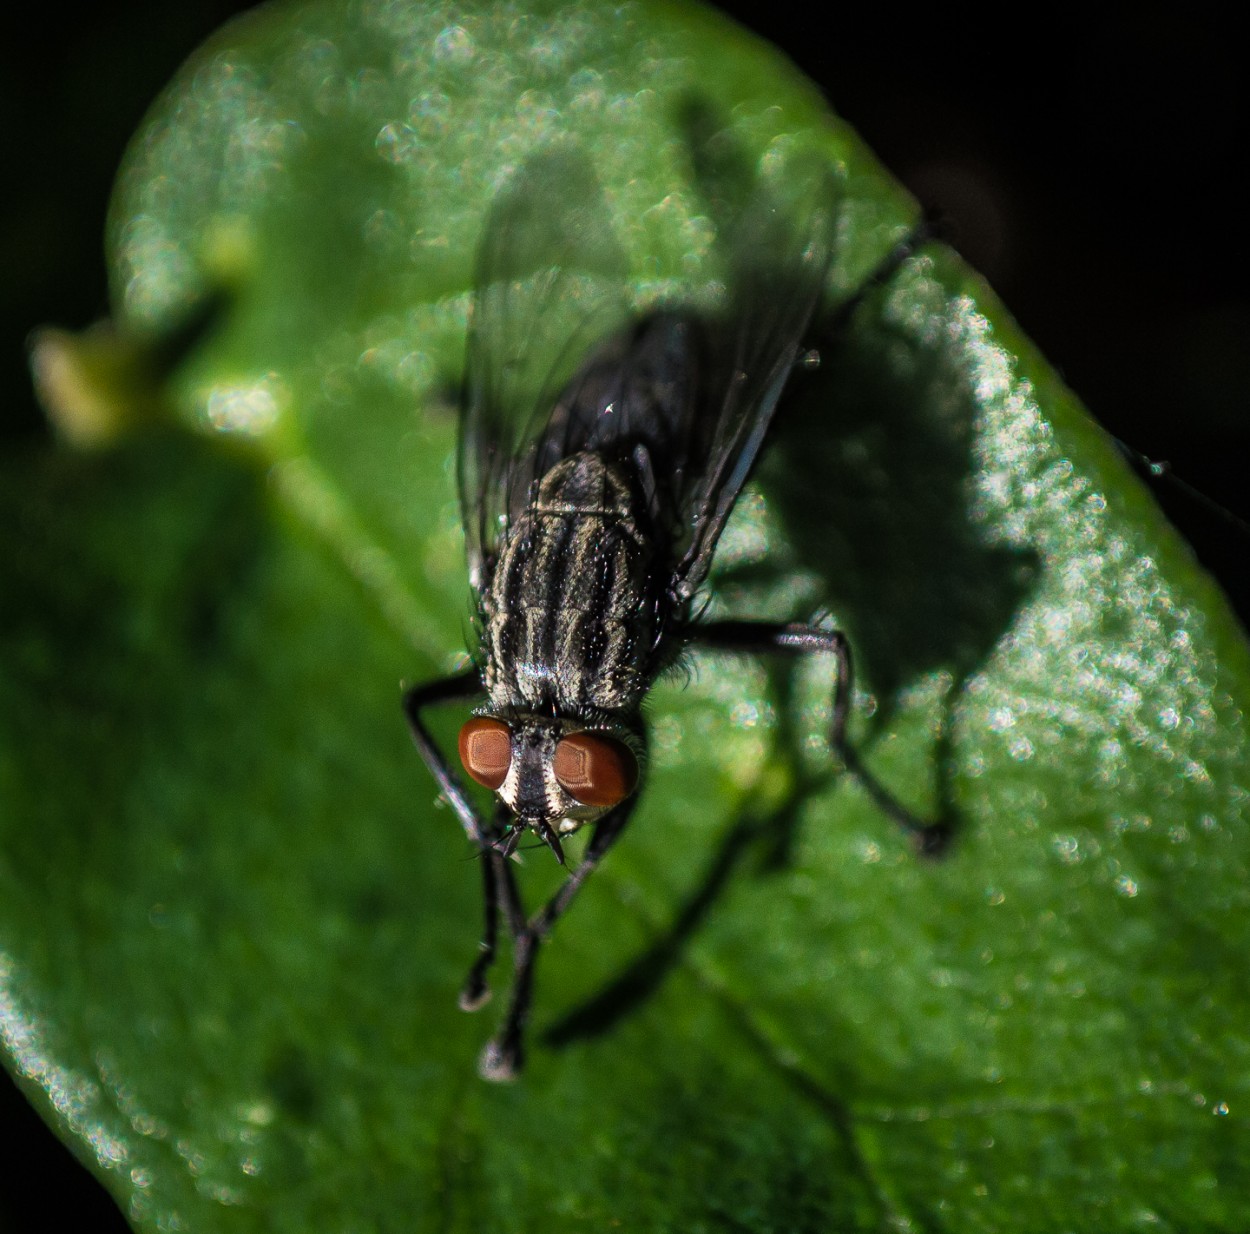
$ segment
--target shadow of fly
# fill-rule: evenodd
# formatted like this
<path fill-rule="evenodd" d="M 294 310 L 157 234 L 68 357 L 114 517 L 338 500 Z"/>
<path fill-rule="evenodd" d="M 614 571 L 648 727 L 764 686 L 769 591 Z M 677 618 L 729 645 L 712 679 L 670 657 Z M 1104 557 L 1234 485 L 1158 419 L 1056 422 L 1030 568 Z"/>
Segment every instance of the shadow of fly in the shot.
<path fill-rule="evenodd" d="M 485 1003 L 502 920 L 513 947 L 512 993 L 500 1027 L 480 1056 L 483 1077 L 510 1080 L 520 1072 L 538 947 L 627 826 L 647 764 L 647 738 L 640 707 L 653 682 L 694 643 L 731 651 L 829 654 L 837 665 L 829 744 L 883 810 L 908 830 L 937 838 L 865 770 L 845 735 L 853 691 L 850 649 L 842 633 L 806 624 L 701 619 L 698 602 L 720 535 L 757 458 L 789 378 L 812 354 L 803 349 L 832 267 L 836 190 L 829 172 L 795 161 L 776 177 L 760 177 L 718 221 L 721 294 L 636 315 L 627 307 L 627 267 L 588 159 L 574 146 L 555 146 L 532 156 L 496 191 L 480 242 L 459 421 L 458 482 L 479 645 L 471 670 L 407 690 L 404 706 L 415 744 L 481 857 L 486 922 L 479 950 L 459 999 L 466 1011 Z M 549 901 L 532 916 L 525 912 L 511 856 L 530 832 L 564 864 L 563 839 L 588 824 L 595 828 L 581 859 Z M 426 726 L 422 714 L 433 704 L 484 697 L 460 731 L 457 751 L 465 772 L 497 797 L 490 813 L 479 811 Z M 888 276 L 911 252 L 906 245 L 869 282 Z"/>

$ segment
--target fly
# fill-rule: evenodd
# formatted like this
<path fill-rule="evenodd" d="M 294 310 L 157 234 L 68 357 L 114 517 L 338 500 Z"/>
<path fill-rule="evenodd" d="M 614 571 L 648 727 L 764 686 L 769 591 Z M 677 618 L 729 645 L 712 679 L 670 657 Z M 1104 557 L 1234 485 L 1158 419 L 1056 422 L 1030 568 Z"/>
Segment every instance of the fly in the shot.
<path fill-rule="evenodd" d="M 725 247 L 725 296 L 711 309 L 679 305 L 632 317 L 624 299 L 627 271 L 589 162 L 577 149 L 558 145 L 532 157 L 496 192 L 478 253 L 459 426 L 458 483 L 479 645 L 471 670 L 408 690 L 403 703 L 415 744 L 481 857 L 485 921 L 480 949 L 460 995 L 460 1007 L 473 1011 L 485 1002 L 502 919 L 514 947 L 511 997 L 500 1028 L 482 1053 L 478 1069 L 486 1079 L 511 1080 L 521 1067 L 537 948 L 628 824 L 648 762 L 642 703 L 654 681 L 693 643 L 728 650 L 830 653 L 837 663 L 830 745 L 883 809 L 909 830 L 925 828 L 865 771 L 845 737 L 852 696 L 850 650 L 843 634 L 804 624 L 701 620 L 695 599 L 706 578 L 720 534 L 758 455 L 821 298 L 832 260 L 834 188 L 825 172 L 788 173 L 786 183 L 803 185 L 799 204 L 783 210 L 761 179 L 733 218 L 718 220 Z M 595 828 L 580 860 L 544 908 L 527 916 L 510 856 L 524 835 L 531 833 L 564 864 L 563 839 L 588 824 Z M 458 754 L 465 773 L 496 795 L 492 813 L 480 813 L 422 720 L 427 706 L 476 696 L 484 699 L 459 731 Z"/>

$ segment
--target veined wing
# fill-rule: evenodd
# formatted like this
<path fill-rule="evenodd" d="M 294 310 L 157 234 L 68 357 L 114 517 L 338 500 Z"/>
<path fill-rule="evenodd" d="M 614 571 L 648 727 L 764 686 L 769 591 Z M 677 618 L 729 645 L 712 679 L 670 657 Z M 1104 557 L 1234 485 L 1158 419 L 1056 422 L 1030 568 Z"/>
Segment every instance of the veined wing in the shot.
<path fill-rule="evenodd" d="M 827 281 L 832 258 L 836 194 L 833 178 L 823 166 L 794 161 L 779 178 L 755 180 L 740 210 L 718 221 L 727 288 L 720 310 L 708 312 L 677 304 L 631 323 L 625 287 L 627 268 L 588 158 L 575 146 L 560 145 L 531 156 L 502 186 L 491 206 L 480 247 L 462 414 L 458 472 L 471 578 L 480 587 L 509 522 L 529 499 L 534 481 L 568 453 L 585 448 L 631 458 L 674 555 L 673 590 L 678 599 L 689 599 L 704 579 L 725 522 L 753 467 Z"/>
<path fill-rule="evenodd" d="M 709 321 L 698 420 L 701 438 L 692 456 L 702 461 L 686 482 L 680 500 L 690 534 L 674 573 L 674 590 L 679 598 L 689 600 L 707 575 L 717 541 L 734 504 L 755 463 L 786 384 L 803 350 L 804 339 L 825 288 L 833 258 L 837 198 L 836 183 L 826 167 L 804 163 L 786 169 L 784 203 L 762 178 L 728 234 L 728 293 L 724 313 Z"/>

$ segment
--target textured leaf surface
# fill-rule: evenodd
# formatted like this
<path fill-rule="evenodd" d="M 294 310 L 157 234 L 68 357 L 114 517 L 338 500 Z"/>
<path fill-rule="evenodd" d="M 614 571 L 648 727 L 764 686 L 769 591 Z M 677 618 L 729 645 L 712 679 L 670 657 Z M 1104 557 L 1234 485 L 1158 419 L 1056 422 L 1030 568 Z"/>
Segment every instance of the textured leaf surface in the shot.
<path fill-rule="evenodd" d="M 673 117 L 682 98 L 704 99 L 755 159 L 797 140 L 819 144 L 847 184 L 837 285 L 852 288 L 907 229 L 912 207 L 788 68 L 735 30 L 685 6 L 320 4 L 273 6 L 228 29 L 185 70 L 144 125 L 121 176 L 110 226 L 118 320 L 139 335 L 161 336 L 211 293 L 225 295 L 212 332 L 172 375 L 167 393 L 199 435 L 170 429 L 92 458 L 53 452 L 6 462 L 0 494 L 0 1029 L 9 1066 L 143 1229 L 1146 1230 L 1244 1229 L 1247 1074 L 1246 646 L 1225 608 L 1091 424 L 987 292 L 951 255 L 932 248 L 864 306 L 844 344 L 801 386 L 721 552 L 716 603 L 737 615 L 804 616 L 827 607 L 854 638 L 862 666 L 858 734 L 873 767 L 920 809 L 946 804 L 960 831 L 947 860 L 922 864 L 823 751 L 830 676 L 699 658 L 692 684 L 663 683 L 650 709 L 657 759 L 637 821 L 543 954 L 529 1071 L 515 1087 L 484 1085 L 474 1064 L 496 1008 L 466 1018 L 454 998 L 476 940 L 478 873 L 404 733 L 397 683 L 447 670 L 462 648 L 469 611 L 450 466 L 454 428 L 441 393 L 459 372 L 476 229 L 501 173 L 539 145 L 570 133 L 592 154 L 644 299 L 701 277 L 707 232 Z M 550 888 L 554 872 L 530 855 L 526 884 Z"/>

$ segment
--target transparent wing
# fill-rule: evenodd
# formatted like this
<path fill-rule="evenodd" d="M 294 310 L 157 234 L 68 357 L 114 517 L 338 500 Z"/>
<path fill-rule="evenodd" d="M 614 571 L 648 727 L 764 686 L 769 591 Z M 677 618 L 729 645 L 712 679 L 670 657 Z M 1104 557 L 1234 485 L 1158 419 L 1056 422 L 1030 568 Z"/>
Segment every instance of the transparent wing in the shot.
<path fill-rule="evenodd" d="M 674 574 L 674 594 L 688 600 L 706 576 L 718 538 L 738 496 L 755 463 L 783 391 L 803 349 L 803 340 L 827 283 L 832 262 L 837 199 L 835 179 L 824 166 L 801 162 L 786 168 L 783 182 L 759 180 L 734 222 L 728 226 L 728 297 L 723 313 L 707 322 L 697 422 L 700 431 L 691 456 L 701 461 L 682 482 L 679 504 L 688 529 Z"/>
<path fill-rule="evenodd" d="M 508 523 L 527 499 L 538 463 L 538 441 L 567 382 L 592 348 L 628 320 L 627 262 L 614 234 L 601 190 L 587 157 L 577 146 L 561 144 L 531 155 L 500 187 L 490 207 L 478 250 L 459 434 L 458 479 L 471 579 L 480 588 Z"/>
<path fill-rule="evenodd" d="M 507 528 L 531 497 L 534 481 L 575 450 L 592 449 L 633 468 L 656 531 L 665 537 L 674 563 L 671 584 L 676 599 L 689 599 L 704 579 L 725 523 L 757 457 L 825 286 L 831 264 L 837 197 L 833 177 L 823 165 L 793 160 L 771 177 L 743 177 L 729 194 L 726 181 L 713 186 L 726 290 L 720 309 L 710 313 L 677 304 L 632 321 L 626 291 L 627 263 L 616 241 L 599 186 L 586 156 L 576 146 L 555 146 L 530 157 L 500 188 L 490 208 L 480 247 L 462 410 L 458 473 L 471 577 L 481 587 Z"/>

